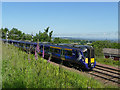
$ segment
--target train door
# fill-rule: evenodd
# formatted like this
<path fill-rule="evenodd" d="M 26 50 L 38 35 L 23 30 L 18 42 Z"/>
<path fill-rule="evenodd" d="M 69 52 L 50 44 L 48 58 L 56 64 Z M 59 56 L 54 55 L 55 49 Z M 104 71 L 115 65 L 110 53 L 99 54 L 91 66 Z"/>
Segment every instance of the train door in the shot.
<path fill-rule="evenodd" d="M 91 67 L 91 49 L 88 49 L 88 66 Z"/>
<path fill-rule="evenodd" d="M 61 59 L 64 60 L 65 60 L 65 50 L 63 49 L 61 49 Z"/>

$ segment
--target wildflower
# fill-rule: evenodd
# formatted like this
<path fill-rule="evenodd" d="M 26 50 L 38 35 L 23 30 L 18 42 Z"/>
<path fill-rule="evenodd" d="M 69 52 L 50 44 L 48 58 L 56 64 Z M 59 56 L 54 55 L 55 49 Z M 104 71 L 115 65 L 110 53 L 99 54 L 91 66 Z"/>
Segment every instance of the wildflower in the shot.
<path fill-rule="evenodd" d="M 36 49 L 35 47 L 35 59 L 38 59 Z"/>
<path fill-rule="evenodd" d="M 43 52 L 42 56 L 44 59 L 44 44 L 43 47 Z"/>
<path fill-rule="evenodd" d="M 39 45 L 39 43 L 37 43 L 37 52 L 40 52 Z"/>

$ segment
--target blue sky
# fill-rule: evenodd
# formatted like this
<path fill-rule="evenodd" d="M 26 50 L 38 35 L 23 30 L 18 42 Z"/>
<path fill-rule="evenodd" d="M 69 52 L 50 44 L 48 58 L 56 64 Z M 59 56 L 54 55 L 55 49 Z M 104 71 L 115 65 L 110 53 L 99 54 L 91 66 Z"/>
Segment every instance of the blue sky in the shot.
<path fill-rule="evenodd" d="M 114 38 L 113 39 L 118 37 L 118 3 L 116 2 L 71 2 L 46 2 L 3 2 L 2 5 L 2 26 L 11 29 L 14 27 L 17 28 L 22 31 L 29 34 L 33 32 L 34 34 L 40 32 L 38 31 L 42 31 L 43 32 L 45 28 L 50 27 L 50 31 L 53 30 L 53 36 L 62 36 L 71 37 L 90 38 L 99 38 L 103 39 L 104 38 L 110 39 Z"/>

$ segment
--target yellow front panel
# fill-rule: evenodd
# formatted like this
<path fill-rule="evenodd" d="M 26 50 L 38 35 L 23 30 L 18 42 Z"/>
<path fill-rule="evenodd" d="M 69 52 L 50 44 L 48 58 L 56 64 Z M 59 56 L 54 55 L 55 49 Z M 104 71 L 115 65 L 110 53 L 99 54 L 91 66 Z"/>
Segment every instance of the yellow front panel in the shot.
<path fill-rule="evenodd" d="M 88 63 L 88 58 L 86 58 L 85 61 L 85 63 Z"/>
<path fill-rule="evenodd" d="M 94 58 L 91 58 L 91 63 L 94 63 Z"/>

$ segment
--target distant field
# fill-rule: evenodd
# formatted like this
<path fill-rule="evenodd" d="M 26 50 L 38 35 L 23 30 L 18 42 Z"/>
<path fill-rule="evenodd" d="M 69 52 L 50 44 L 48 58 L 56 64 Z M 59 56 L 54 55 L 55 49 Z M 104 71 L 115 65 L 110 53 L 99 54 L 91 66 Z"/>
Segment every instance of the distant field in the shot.
<path fill-rule="evenodd" d="M 44 59 L 40 57 L 39 56 L 38 60 L 35 60 L 35 56 L 34 55 L 30 55 L 29 57 L 31 57 L 28 59 L 28 54 L 11 45 L 9 45 L 3 44 L 2 51 L 2 87 L 5 88 L 114 88 L 114 86 L 106 86 L 93 78 L 89 77 L 88 76 L 69 71 L 63 68 L 61 68 L 58 66 L 54 66 L 54 65 L 49 63 Z"/>

